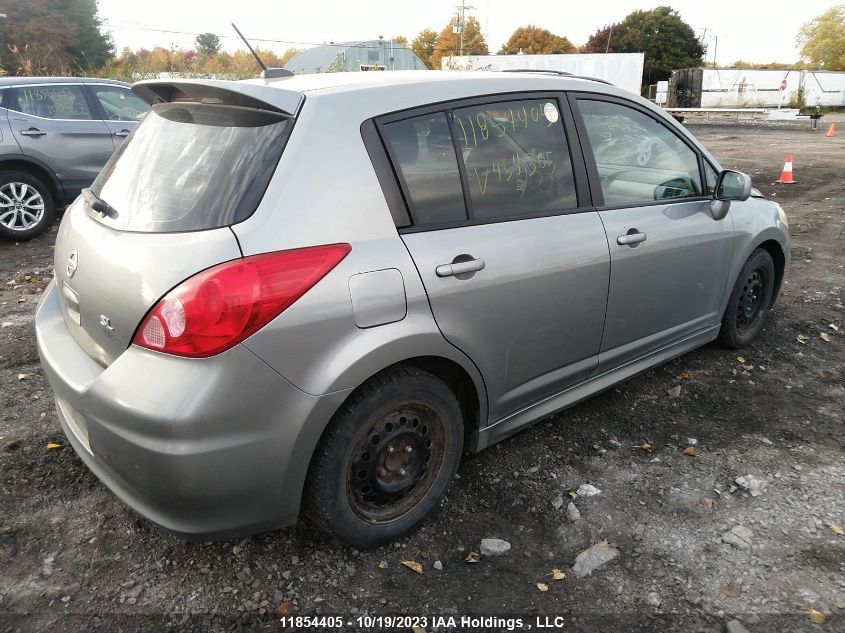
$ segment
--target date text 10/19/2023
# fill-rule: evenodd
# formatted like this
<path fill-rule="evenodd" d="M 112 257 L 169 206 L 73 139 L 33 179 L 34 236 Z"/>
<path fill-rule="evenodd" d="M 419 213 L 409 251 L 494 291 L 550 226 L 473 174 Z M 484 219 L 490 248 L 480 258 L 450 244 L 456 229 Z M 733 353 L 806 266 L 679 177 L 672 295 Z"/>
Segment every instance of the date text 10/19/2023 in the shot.
<path fill-rule="evenodd" d="M 514 631 L 523 630 L 562 630 L 565 626 L 565 619 L 561 616 L 552 616 L 546 615 L 529 618 L 501 616 L 450 616 L 446 615 L 424 616 L 398 615 L 370 615 L 349 617 L 337 616 L 317 616 L 297 615 L 278 618 L 281 625 L 299 630 L 308 629 L 332 629 L 346 627 L 355 627 L 370 630 L 389 629 L 414 630 L 431 628 L 475 631 L 498 630 Z"/>

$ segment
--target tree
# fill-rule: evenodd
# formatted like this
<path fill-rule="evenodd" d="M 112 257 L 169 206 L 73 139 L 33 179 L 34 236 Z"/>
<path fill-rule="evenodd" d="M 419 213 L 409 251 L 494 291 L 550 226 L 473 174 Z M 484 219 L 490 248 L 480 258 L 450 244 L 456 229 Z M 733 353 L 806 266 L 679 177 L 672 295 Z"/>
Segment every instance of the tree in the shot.
<path fill-rule="evenodd" d="M 658 81 L 668 79 L 672 70 L 703 65 L 705 48 L 697 38 L 691 26 L 682 20 L 678 12 L 667 6 L 660 6 L 652 10 L 638 10 L 631 13 L 620 23 L 604 27 L 591 36 L 584 48 L 584 52 L 605 52 L 608 48 L 608 38 L 610 42 L 609 52 L 624 53 L 640 52 L 645 53 L 643 77 L 642 81 L 645 87 Z"/>
<path fill-rule="evenodd" d="M 621 22 L 625 32 L 620 39 L 620 52 L 645 52 L 643 79 L 644 86 L 669 78 L 672 70 L 697 66 L 703 63 L 705 49 L 696 36 L 691 26 L 682 20 L 678 12 L 667 6 L 661 6 L 649 11 L 640 10 L 632 12 Z"/>
<path fill-rule="evenodd" d="M 61 3 L 67 6 L 70 18 L 76 25 L 77 29 L 76 42 L 66 50 L 76 61 L 85 60 L 80 64 L 88 70 L 101 67 L 114 55 L 114 47 L 111 36 L 102 32 L 102 21 L 99 17 L 97 4 L 95 0 L 66 0 Z"/>
<path fill-rule="evenodd" d="M 431 57 L 433 67 L 440 68 L 443 56 L 460 55 L 461 40 L 459 34 L 454 32 L 458 22 L 458 17 L 454 16 L 443 30 L 438 34 L 436 45 Z M 473 15 L 465 19 L 463 27 L 463 55 L 483 55 L 488 54 L 489 50 L 479 22 Z"/>
<path fill-rule="evenodd" d="M 602 27 L 590 36 L 586 44 L 581 48 L 581 52 L 586 53 L 616 53 L 620 52 L 621 38 L 626 34 L 627 30 L 621 23 L 616 23 Z"/>
<path fill-rule="evenodd" d="M 221 48 L 220 38 L 216 35 L 211 33 L 202 33 L 195 38 L 195 48 L 199 54 L 205 57 L 210 57 L 220 52 Z"/>
<path fill-rule="evenodd" d="M 401 46 L 409 49 L 409 44 L 407 38 L 404 36 L 399 35 L 394 37 L 389 40 L 395 45 Z"/>
<path fill-rule="evenodd" d="M 61 75 L 86 73 L 105 64 L 113 54 L 113 45 L 109 36 L 101 31 L 102 23 L 97 14 L 96 0 L 28 0 L 9 4 L 5 10 L 9 17 L 0 21 L 0 62 L 10 74 Z"/>
<path fill-rule="evenodd" d="M 436 32 L 431 29 L 427 28 L 422 30 L 412 42 L 410 49 L 425 65 L 429 69 L 433 69 L 432 56 L 436 47 L 438 36 Z"/>
<path fill-rule="evenodd" d="M 532 25 L 517 28 L 500 50 L 498 54 L 517 53 L 521 52 L 528 54 L 573 53 L 578 51 L 569 39 L 554 34 L 548 30 Z"/>
<path fill-rule="evenodd" d="M 800 48 L 802 59 L 812 66 L 826 70 L 845 70 L 845 4 L 840 4 L 832 7 L 811 21 L 803 25 L 797 37 L 797 43 Z"/>

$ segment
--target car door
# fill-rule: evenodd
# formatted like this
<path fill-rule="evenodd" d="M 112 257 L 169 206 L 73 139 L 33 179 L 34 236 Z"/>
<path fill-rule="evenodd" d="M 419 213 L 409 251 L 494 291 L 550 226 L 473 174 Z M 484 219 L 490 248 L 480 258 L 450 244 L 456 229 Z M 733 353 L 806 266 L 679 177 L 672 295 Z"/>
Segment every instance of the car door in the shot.
<path fill-rule="evenodd" d="M 19 152 L 19 147 L 12 134 L 8 126 L 8 117 L 7 110 L 9 106 L 10 90 L 8 87 L 0 87 L 0 155 Z"/>
<path fill-rule="evenodd" d="M 720 308 L 732 257 L 734 229 L 731 217 L 714 220 L 702 176 L 702 159 L 692 143 L 646 109 L 622 99 L 581 94 L 575 98 L 579 130 L 593 184 L 593 195 L 608 237 L 611 261 L 610 286 L 599 370 L 608 369 L 717 325 L 721 318 Z"/>
<path fill-rule="evenodd" d="M 103 84 L 86 82 L 86 86 L 99 108 L 98 116 L 102 118 L 112 134 L 115 150 L 135 128 L 150 108 L 148 104 L 133 93 L 129 87 L 112 84 Z"/>
<path fill-rule="evenodd" d="M 93 115 L 92 107 L 85 95 L 82 84 L 66 83 L 22 84 L 13 88 L 8 112 L 10 125 L 23 153 L 42 162 L 53 170 L 63 185 L 69 197 L 75 195 L 81 188 L 89 186 L 114 150 L 111 132 L 104 122 Z"/>
<path fill-rule="evenodd" d="M 572 134 L 571 115 L 554 96 L 543 95 L 479 100 L 381 119 L 379 128 L 398 175 L 414 224 L 400 232 L 425 285 L 436 321 L 447 340 L 467 354 L 481 370 L 488 391 L 490 422 L 499 420 L 590 376 L 596 367 L 607 296 L 609 260 L 606 238 L 598 215 L 589 205 L 582 157 L 571 150 L 567 135 Z"/>

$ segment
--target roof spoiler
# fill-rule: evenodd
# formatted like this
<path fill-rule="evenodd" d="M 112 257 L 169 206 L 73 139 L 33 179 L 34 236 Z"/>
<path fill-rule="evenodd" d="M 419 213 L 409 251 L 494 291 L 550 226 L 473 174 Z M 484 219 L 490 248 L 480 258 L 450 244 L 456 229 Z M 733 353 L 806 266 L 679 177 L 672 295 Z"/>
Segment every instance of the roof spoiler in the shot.
<path fill-rule="evenodd" d="M 132 87 L 133 92 L 149 104 L 164 103 L 179 100 L 186 95 L 192 100 L 202 103 L 220 104 L 267 110 L 291 116 L 296 116 L 304 98 L 302 93 L 277 87 L 248 82 L 220 80 L 174 79 L 170 80 L 148 80 L 135 83 Z"/>

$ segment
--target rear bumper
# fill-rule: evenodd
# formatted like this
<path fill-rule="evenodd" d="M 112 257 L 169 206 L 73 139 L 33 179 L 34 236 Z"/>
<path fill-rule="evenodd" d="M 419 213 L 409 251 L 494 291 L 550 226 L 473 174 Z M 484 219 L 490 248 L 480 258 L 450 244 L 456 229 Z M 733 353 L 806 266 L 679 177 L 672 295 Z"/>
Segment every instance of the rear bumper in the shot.
<path fill-rule="evenodd" d="M 242 345 L 209 359 L 184 359 L 131 346 L 105 369 L 94 361 L 74 342 L 63 320 L 55 283 L 50 283 L 35 314 L 38 349 L 47 378 L 55 393 L 59 418 L 68 439 L 84 462 L 117 496 L 143 516 L 169 530 L 194 538 L 227 538 L 284 526 L 296 522 L 302 488 L 312 451 L 325 425 L 349 392 L 312 396 L 297 389 Z"/>

